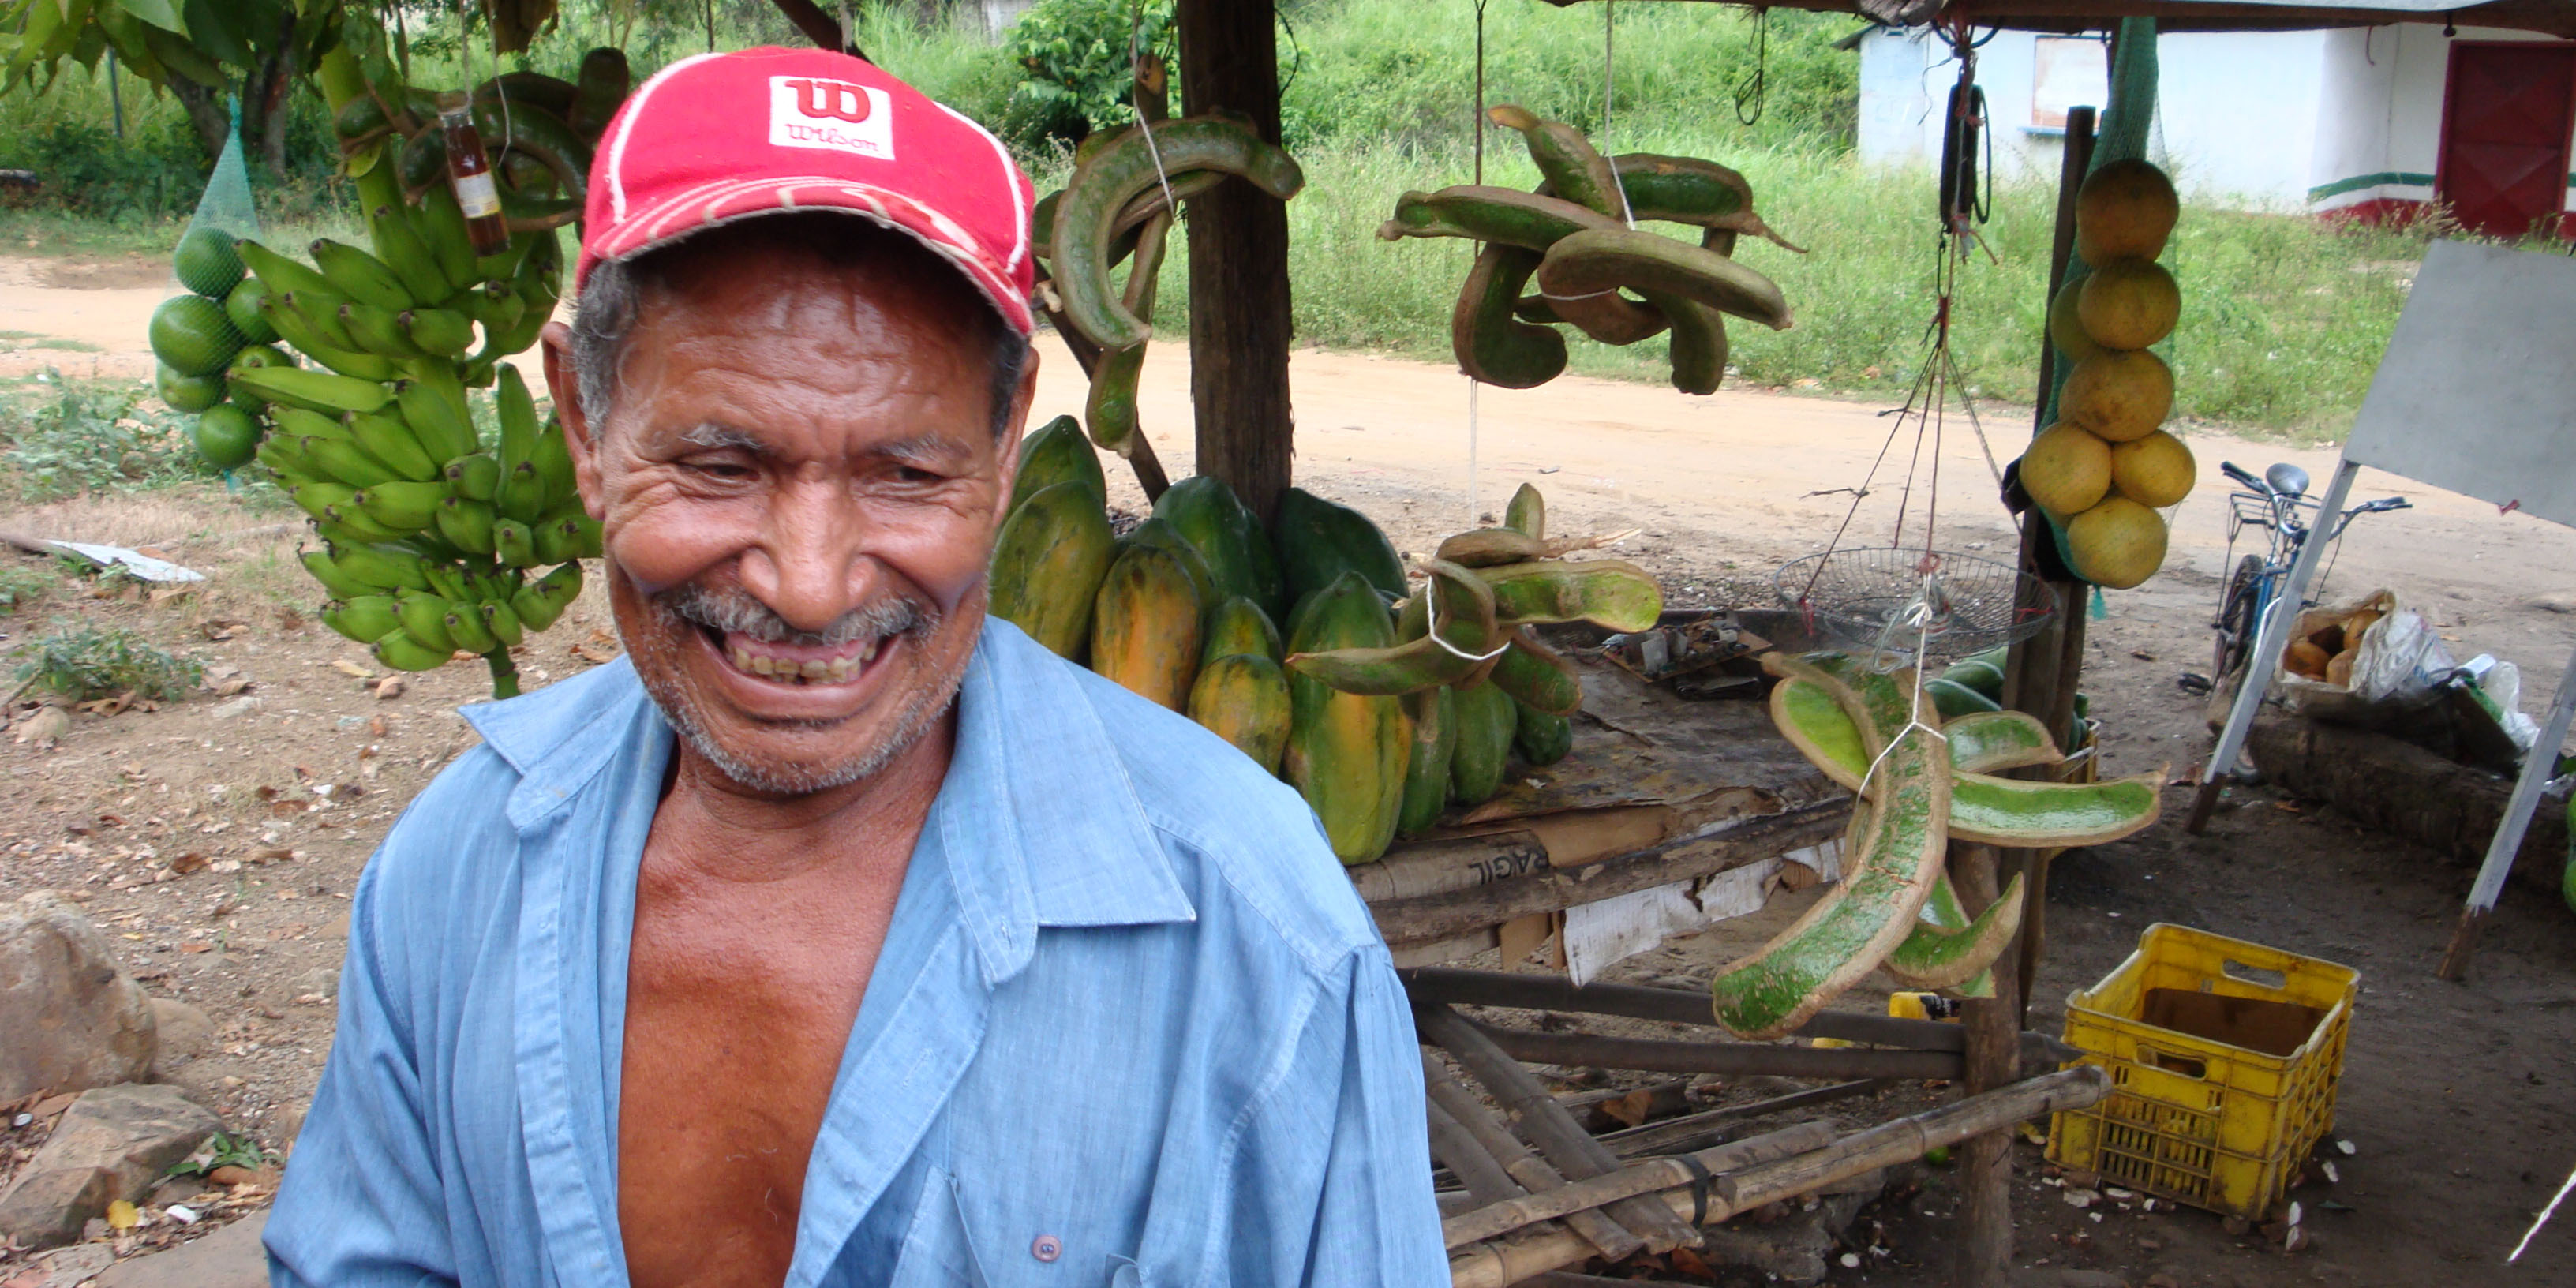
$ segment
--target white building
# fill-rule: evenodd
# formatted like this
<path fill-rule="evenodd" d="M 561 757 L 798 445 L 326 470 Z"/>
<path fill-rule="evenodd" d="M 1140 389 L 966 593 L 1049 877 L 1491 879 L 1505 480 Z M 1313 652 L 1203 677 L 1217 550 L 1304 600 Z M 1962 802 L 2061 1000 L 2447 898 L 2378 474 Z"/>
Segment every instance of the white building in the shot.
<path fill-rule="evenodd" d="M 2151 152 L 2188 196 L 2219 204 L 2375 219 L 2403 213 L 2438 197 L 2471 229 L 2515 236 L 2571 207 L 2570 143 L 2576 136 L 2576 43 L 2519 32 L 2408 24 L 2295 32 L 2170 33 L 2159 39 L 2160 92 Z M 2001 31 L 1974 53 L 1999 173 L 2035 172 L 2053 178 L 2059 167 L 2066 107 L 2104 103 L 2107 47 L 2102 39 Z M 1941 151 L 1944 105 L 1958 70 L 1948 45 L 1930 30 L 1879 30 L 1863 39 L 1858 142 L 1863 158 L 1889 164 L 1932 163 Z"/>

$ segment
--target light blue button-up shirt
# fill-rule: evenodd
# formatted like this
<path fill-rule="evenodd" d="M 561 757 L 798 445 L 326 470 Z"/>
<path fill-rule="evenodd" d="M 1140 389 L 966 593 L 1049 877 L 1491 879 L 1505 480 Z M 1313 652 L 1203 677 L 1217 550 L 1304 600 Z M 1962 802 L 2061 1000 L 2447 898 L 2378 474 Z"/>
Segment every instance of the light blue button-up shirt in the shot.
<path fill-rule="evenodd" d="M 1004 622 L 987 625 L 961 685 L 953 760 L 923 830 L 839 1069 L 808 1170 L 788 1285 L 1445 1285 L 1449 1278 L 1431 1189 L 1419 1057 L 1403 993 L 1371 922 L 1299 796 L 1193 723 L 1060 660 Z M 675 738 L 623 659 L 529 696 L 466 711 L 486 741 L 440 775 L 393 828 L 356 887 L 334 1047 L 265 1234 L 277 1286 L 624 1285 L 615 1127 L 637 870 Z"/>

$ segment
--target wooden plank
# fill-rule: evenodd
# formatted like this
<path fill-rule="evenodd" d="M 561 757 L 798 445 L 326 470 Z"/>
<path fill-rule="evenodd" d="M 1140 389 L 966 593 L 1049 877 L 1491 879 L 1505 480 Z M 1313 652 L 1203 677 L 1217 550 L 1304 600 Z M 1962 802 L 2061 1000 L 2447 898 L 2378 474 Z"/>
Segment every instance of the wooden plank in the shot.
<path fill-rule="evenodd" d="M 1945 1052 L 1812 1047 L 1744 1042 L 1693 1042 L 1622 1038 L 1577 1033 L 1552 1033 L 1476 1024 L 1466 1021 L 1504 1053 L 1528 1063 L 1672 1073 L 1751 1075 L 1845 1079 L 1958 1079 L 1963 1057 Z"/>
<path fill-rule="evenodd" d="M 1428 1102 L 1440 1108 L 1527 1192 L 1542 1192 L 1563 1186 L 1564 1177 L 1499 1124 L 1489 1112 L 1427 1050 L 1422 1055 Z M 1619 1261 L 1645 1248 L 1645 1241 L 1598 1210 L 1587 1209 L 1567 1214 L 1564 1225 L 1585 1244 L 1610 1261 Z"/>
<path fill-rule="evenodd" d="M 1291 479 L 1292 435 L 1288 362 L 1292 331 L 1285 205 L 1236 178 L 1188 202 L 1191 373 L 1198 472 L 1223 479 L 1266 524 Z M 1183 103 L 1191 115 L 1221 110 L 1241 114 L 1270 143 L 1282 141 L 1274 6 L 1245 0 L 1179 0 L 1176 6 Z"/>
<path fill-rule="evenodd" d="M 1964 1198 L 1958 1251 L 1963 1288 L 2003 1288 L 2010 1278 L 2013 1250 L 2011 1124 L 2005 1124 L 1994 1130 L 1967 1138 L 1961 1149 L 1961 1190 Z M 1994 997 L 1964 1002 L 1961 1022 L 1967 1040 L 1964 1058 L 1966 1088 L 1971 1096 L 1998 1090 L 2019 1079 L 2019 1019 L 2018 954 L 2008 949 L 1993 963 Z M 1954 843 L 1949 857 L 1953 880 L 1963 905 L 1973 916 L 1992 904 L 1997 896 L 1998 855 L 1994 847 Z"/>

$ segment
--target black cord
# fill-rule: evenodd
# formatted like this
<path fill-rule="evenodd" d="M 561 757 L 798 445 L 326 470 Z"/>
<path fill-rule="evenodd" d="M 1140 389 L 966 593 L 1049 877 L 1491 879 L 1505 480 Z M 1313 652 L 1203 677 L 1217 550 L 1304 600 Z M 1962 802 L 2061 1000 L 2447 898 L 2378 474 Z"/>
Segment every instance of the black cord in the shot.
<path fill-rule="evenodd" d="M 1734 108 L 1740 123 L 1748 128 L 1759 121 L 1767 104 L 1767 50 L 1768 8 L 1758 8 L 1755 13 L 1756 65 L 1749 87 L 1740 82 L 1734 89 Z M 1751 113 L 1747 114 L 1745 105 L 1749 97 L 1752 104 Z"/>
<path fill-rule="evenodd" d="M 1275 16 L 1281 28 L 1285 31 L 1294 55 L 1288 78 L 1280 85 L 1280 92 L 1283 98 L 1302 70 L 1303 49 L 1286 10 L 1282 8 L 1275 10 Z"/>

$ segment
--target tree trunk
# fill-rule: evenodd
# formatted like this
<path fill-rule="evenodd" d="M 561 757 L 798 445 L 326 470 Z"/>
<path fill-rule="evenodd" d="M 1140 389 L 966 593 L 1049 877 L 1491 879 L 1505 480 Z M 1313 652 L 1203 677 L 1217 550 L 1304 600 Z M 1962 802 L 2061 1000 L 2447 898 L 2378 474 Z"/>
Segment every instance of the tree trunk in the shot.
<path fill-rule="evenodd" d="M 1293 424 L 1290 411 L 1287 355 L 1292 334 L 1286 207 L 1242 180 L 1230 179 L 1188 203 L 1191 362 L 1198 473 L 1222 478 L 1266 524 L 1291 480 Z M 1183 102 L 1192 115 L 1224 110 L 1240 113 L 1272 144 L 1282 139 L 1274 11 L 1268 0 L 1179 0 L 1177 12 Z"/>
<path fill-rule="evenodd" d="M 230 126 L 229 115 L 219 92 L 174 73 L 167 77 L 166 86 L 188 114 L 200 138 L 209 166 L 220 158 Z"/>

